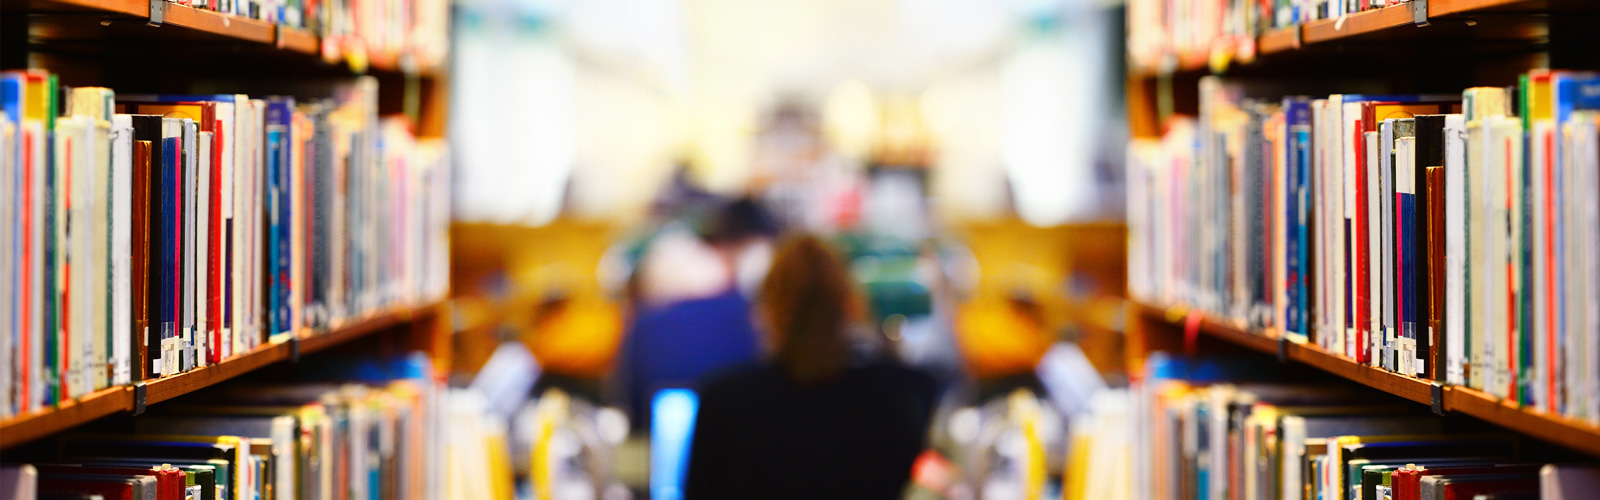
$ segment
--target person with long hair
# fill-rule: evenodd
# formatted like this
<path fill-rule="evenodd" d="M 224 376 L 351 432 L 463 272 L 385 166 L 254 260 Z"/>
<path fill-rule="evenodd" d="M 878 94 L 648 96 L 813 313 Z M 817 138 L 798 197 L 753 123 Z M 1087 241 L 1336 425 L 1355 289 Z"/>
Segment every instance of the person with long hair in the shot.
<path fill-rule="evenodd" d="M 789 238 L 780 245 L 756 300 L 756 316 L 764 334 L 768 355 L 763 363 L 712 375 L 700 385 L 700 409 L 695 423 L 684 497 L 688 500 L 733 499 L 899 499 L 911 477 L 912 464 L 925 447 L 928 423 L 936 400 L 932 378 L 889 362 L 857 360 L 852 354 L 849 329 L 861 311 L 848 270 L 830 246 L 816 236 L 802 235 Z"/>

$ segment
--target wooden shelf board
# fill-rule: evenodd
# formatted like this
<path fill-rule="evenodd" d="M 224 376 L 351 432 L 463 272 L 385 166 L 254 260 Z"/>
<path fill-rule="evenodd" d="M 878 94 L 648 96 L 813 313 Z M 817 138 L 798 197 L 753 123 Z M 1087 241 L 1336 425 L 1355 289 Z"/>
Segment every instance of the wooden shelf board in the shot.
<path fill-rule="evenodd" d="M 1511 403 L 1482 392 L 1463 387 L 1453 386 L 1445 393 L 1444 406 L 1446 410 L 1460 412 L 1548 442 L 1568 447 L 1591 455 L 1600 456 L 1600 427 L 1531 409 L 1520 408 Z"/>
<path fill-rule="evenodd" d="M 133 409 L 133 390 L 129 385 L 105 389 L 65 403 L 55 408 L 16 417 L 0 422 L 0 449 L 41 438 L 96 419 Z M 287 360 L 292 354 L 287 343 L 264 345 L 218 364 L 167 377 L 146 381 L 146 405 L 157 404 L 208 387 L 277 362 Z M 425 315 L 439 314 L 443 307 L 441 302 L 413 308 L 403 307 L 337 326 L 325 333 L 313 334 L 308 331 L 300 332 L 300 353 L 306 354 L 329 348 L 378 331 L 405 324 Z"/>
<path fill-rule="evenodd" d="M 0 448 L 21 444 L 104 416 L 132 409 L 132 392 L 127 385 L 109 388 L 86 395 L 80 399 L 64 403 L 57 407 L 19 416 L 15 416 L 0 423 Z"/>
<path fill-rule="evenodd" d="M 149 13 L 148 0 L 37 0 L 30 3 L 31 7 L 37 9 L 54 9 L 65 8 L 75 10 L 81 9 L 136 16 L 147 17 Z"/>
<path fill-rule="evenodd" d="M 273 42 L 275 34 L 274 26 L 266 22 L 175 4 L 168 4 L 164 20 L 163 27 L 171 25 L 244 41 L 268 44 Z"/>
<path fill-rule="evenodd" d="M 1301 31 L 1299 26 L 1269 30 L 1258 38 L 1256 48 L 1258 57 L 1285 52 L 1299 48 L 1301 40 Z"/>
<path fill-rule="evenodd" d="M 1289 349 L 1289 358 L 1339 376 L 1412 401 L 1424 404 L 1431 404 L 1432 398 L 1430 382 L 1381 369 L 1357 363 L 1346 358 L 1328 352 L 1315 345 L 1305 344 L 1292 344 Z"/>
<path fill-rule="evenodd" d="M 1539 8 L 1542 2 L 1531 0 L 1429 0 L 1428 11 L 1429 17 L 1434 17 L 1488 10 L 1511 8 Z"/>
<path fill-rule="evenodd" d="M 279 26 L 278 25 L 275 38 L 277 47 L 284 50 L 315 56 L 320 54 L 320 38 L 310 31 Z"/>
<path fill-rule="evenodd" d="M 1472 416 L 1522 434 L 1600 457 L 1600 426 L 1517 406 L 1481 392 L 1458 386 L 1443 387 L 1441 402 L 1444 410 Z M 1432 404 L 1432 382 L 1364 365 L 1325 351 L 1316 345 L 1291 343 L 1286 351 L 1289 359 L 1402 398 L 1427 405 Z M 1276 336 L 1266 332 L 1256 333 L 1229 323 L 1202 317 L 1198 333 L 1269 354 L 1278 352 Z M 1129 305 L 1137 314 L 1182 328 L 1189 310 L 1184 306 L 1162 307 L 1130 300 Z"/>
<path fill-rule="evenodd" d="M 1303 26 L 1302 33 L 1304 43 L 1319 43 L 1332 41 L 1404 26 L 1414 23 L 1409 4 L 1400 4 L 1379 9 L 1352 14 L 1341 19 L 1326 19 L 1308 22 Z"/>

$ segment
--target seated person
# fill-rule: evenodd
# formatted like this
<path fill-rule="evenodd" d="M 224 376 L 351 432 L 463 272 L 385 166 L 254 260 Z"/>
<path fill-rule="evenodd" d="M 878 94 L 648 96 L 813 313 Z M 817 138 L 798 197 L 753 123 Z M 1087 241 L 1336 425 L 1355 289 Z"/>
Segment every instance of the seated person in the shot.
<path fill-rule="evenodd" d="M 932 378 L 888 362 L 854 362 L 847 329 L 859 310 L 846 269 L 827 244 L 815 237 L 800 235 L 781 244 L 757 299 L 757 317 L 763 328 L 769 355 L 764 363 L 715 374 L 702 382 L 685 490 L 686 500 L 727 499 L 899 499 L 910 479 L 913 462 L 924 449 L 928 425 L 936 397 Z"/>

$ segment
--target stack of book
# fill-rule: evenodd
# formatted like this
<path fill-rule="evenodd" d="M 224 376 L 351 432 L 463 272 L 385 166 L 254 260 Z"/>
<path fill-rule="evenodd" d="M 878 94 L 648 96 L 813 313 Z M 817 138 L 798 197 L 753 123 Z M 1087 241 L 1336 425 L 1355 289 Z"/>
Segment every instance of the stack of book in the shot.
<path fill-rule="evenodd" d="M 0 395 L 0 417 L 36 411 L 102 389 L 217 364 L 256 348 L 388 309 L 438 300 L 447 292 L 448 170 L 442 140 L 415 140 L 402 122 L 378 120 L 375 79 L 362 78 L 325 99 L 253 98 L 244 95 L 118 96 L 107 88 L 66 88 L 44 71 L 0 73 L 0 242 Z"/>
<path fill-rule="evenodd" d="M 1073 422 L 1088 424 L 1085 433 L 1076 431 L 1067 476 L 1077 482 L 1067 489 L 1067 498 L 1193 499 L 1198 498 L 1355 500 L 1360 499 L 1451 499 L 1491 498 L 1558 499 L 1590 495 L 1600 484 L 1600 472 L 1593 468 L 1528 463 L 1520 457 L 1521 443 L 1512 435 L 1461 432 L 1432 415 L 1415 413 L 1412 405 L 1396 406 L 1373 402 L 1359 392 L 1323 385 L 1298 385 L 1275 382 L 1248 382 L 1259 377 L 1240 376 L 1234 362 L 1207 360 L 1177 360 L 1153 357 L 1146 366 L 1152 371 L 1121 398 L 1105 399 L 1092 415 Z"/>
<path fill-rule="evenodd" d="M 1316 20 L 1335 19 L 1359 12 L 1408 3 L 1404 0 L 1230 0 L 1209 2 L 1189 0 L 1129 0 L 1127 13 L 1128 51 L 1130 65 L 1137 68 L 1163 68 L 1171 61 L 1205 60 L 1222 53 L 1230 57 L 1243 48 L 1252 53 L 1255 39 L 1270 30 L 1288 28 Z"/>
<path fill-rule="evenodd" d="M 1600 255 L 1600 208 L 1600 75 L 1542 70 L 1525 75 L 1515 88 L 1473 87 L 1458 95 L 1332 95 L 1320 98 L 1245 99 L 1239 89 L 1213 77 L 1201 81 L 1201 117 L 1175 121 L 1161 140 L 1139 140 L 1130 146 L 1130 291 L 1136 298 L 1157 303 L 1186 303 L 1371 366 L 1475 389 L 1545 412 L 1600 423 Z"/>

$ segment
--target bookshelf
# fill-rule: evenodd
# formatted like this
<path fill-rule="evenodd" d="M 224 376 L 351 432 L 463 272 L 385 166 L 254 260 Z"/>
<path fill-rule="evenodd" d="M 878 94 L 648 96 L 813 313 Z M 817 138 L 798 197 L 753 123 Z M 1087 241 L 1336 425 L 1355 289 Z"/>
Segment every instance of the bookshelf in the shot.
<path fill-rule="evenodd" d="M 1438 406 L 1445 412 L 1468 415 L 1500 426 L 1515 432 L 1600 457 L 1600 427 L 1518 406 L 1482 392 L 1458 386 L 1440 386 Z M 1128 307 L 1129 334 L 1140 337 L 1144 345 L 1158 344 L 1165 337 L 1192 335 L 1187 330 L 1190 323 L 1197 325 L 1192 334 L 1267 354 L 1279 354 L 1280 342 L 1275 332 L 1252 330 L 1230 322 L 1207 316 L 1184 306 L 1163 307 L 1138 301 L 1130 301 Z M 1326 351 L 1315 345 L 1283 342 L 1283 361 L 1302 364 L 1420 404 L 1434 405 L 1432 382 L 1364 365 Z"/>
<path fill-rule="evenodd" d="M 409 54 L 375 55 L 344 49 L 336 58 L 325 54 L 325 47 L 340 47 L 339 40 L 326 40 L 313 31 L 160 0 L 7 0 L 0 4 L 0 70 L 43 69 L 59 77 L 64 86 L 108 86 L 118 93 L 183 94 L 219 89 L 263 96 L 302 93 L 327 98 L 326 86 L 347 83 L 355 75 L 371 75 L 379 81 L 376 107 L 379 116 L 406 114 L 417 138 L 443 137 L 447 110 L 445 63 L 423 67 Z M 173 375 L 107 387 L 49 407 L 0 419 L 0 449 L 13 449 L 110 415 L 139 413 L 143 406 L 159 404 L 271 366 L 297 362 L 302 355 L 344 348 L 368 349 L 368 338 L 383 352 L 421 351 L 427 353 L 440 377 L 449 370 L 451 355 L 451 302 L 446 298 L 381 309 L 319 329 L 300 328 L 291 340 L 265 344 L 217 363 Z"/>
<path fill-rule="evenodd" d="M 329 349 L 376 333 L 403 330 L 408 346 L 429 352 L 439 368 L 446 368 L 449 358 L 447 332 L 441 331 L 449 314 L 449 302 L 442 301 L 415 307 L 401 307 L 350 322 L 321 333 L 304 330 L 299 333 L 297 354 L 291 342 L 263 345 L 254 350 L 214 365 L 166 377 L 144 381 L 145 405 L 158 404 L 221 383 L 233 378 L 276 363 L 293 362 L 295 357 Z M 14 417 L 0 422 L 0 449 L 30 442 L 106 416 L 133 411 L 137 403 L 135 386 L 119 386 L 98 391 L 56 407 Z"/>
<path fill-rule="evenodd" d="M 1262 99 L 1290 95 L 1326 96 L 1337 93 L 1458 93 L 1467 87 L 1515 85 L 1519 76 L 1534 68 L 1600 70 L 1600 60 L 1591 54 L 1594 43 L 1592 24 L 1600 13 L 1600 3 L 1578 0 L 1413 0 L 1409 2 L 1257 32 L 1250 44 L 1221 39 L 1185 47 L 1170 41 L 1172 52 L 1134 62 L 1149 47 L 1130 45 L 1130 64 L 1127 76 L 1129 123 L 1134 137 L 1157 138 L 1168 132 L 1169 116 L 1199 114 L 1202 77 L 1219 74 Z M 1158 304 L 1131 299 L 1127 304 L 1128 363 L 1136 374 L 1148 352 L 1253 352 L 1277 357 L 1282 362 L 1310 368 L 1361 384 L 1373 390 L 1431 407 L 1438 413 L 1470 416 L 1516 433 L 1600 458 L 1600 426 L 1469 388 L 1404 375 L 1359 363 L 1315 345 L 1283 341 L 1273 329 L 1252 329 L 1229 318 L 1203 313 L 1184 305 Z M 1233 57 L 1199 57 L 1181 51 L 1200 51 L 1236 51 Z"/>

